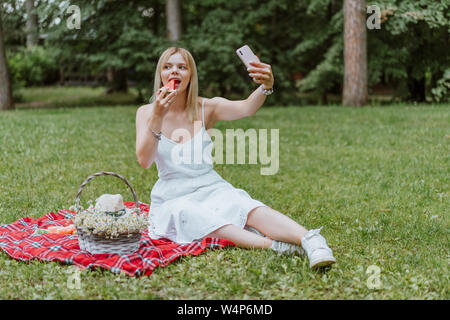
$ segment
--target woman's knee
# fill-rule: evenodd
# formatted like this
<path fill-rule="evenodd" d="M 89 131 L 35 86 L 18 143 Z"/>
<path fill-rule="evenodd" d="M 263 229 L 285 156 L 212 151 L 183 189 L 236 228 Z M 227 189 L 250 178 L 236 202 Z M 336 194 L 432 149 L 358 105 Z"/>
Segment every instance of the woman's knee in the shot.
<path fill-rule="evenodd" d="M 227 224 L 220 227 L 207 235 L 206 237 L 211 237 L 220 238 L 225 236 L 228 232 L 226 231 L 230 230 L 231 224 Z"/>

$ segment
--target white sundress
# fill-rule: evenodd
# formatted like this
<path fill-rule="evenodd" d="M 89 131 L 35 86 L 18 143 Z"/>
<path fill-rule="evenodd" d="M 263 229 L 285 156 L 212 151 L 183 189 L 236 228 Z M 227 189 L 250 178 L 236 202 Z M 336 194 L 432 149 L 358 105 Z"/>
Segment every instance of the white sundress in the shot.
<path fill-rule="evenodd" d="M 163 135 L 159 141 L 155 161 L 157 167 L 159 179 L 155 183 L 151 192 L 151 202 L 149 216 L 149 236 L 154 239 L 165 238 L 178 243 L 189 243 L 203 238 L 210 233 L 225 225 L 233 224 L 241 228 L 245 227 L 248 214 L 254 208 L 266 205 L 260 201 L 251 198 L 245 190 L 236 188 L 224 179 L 213 169 L 212 158 L 212 152 L 213 142 L 206 130 L 204 118 L 204 105 L 205 99 L 202 101 L 202 128 L 193 138 L 183 143 L 177 143 Z"/>

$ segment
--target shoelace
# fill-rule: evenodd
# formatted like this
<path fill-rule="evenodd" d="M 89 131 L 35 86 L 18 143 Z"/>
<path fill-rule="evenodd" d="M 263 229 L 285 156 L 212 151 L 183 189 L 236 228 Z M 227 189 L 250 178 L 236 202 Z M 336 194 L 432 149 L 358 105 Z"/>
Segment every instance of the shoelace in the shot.
<path fill-rule="evenodd" d="M 305 251 L 301 247 L 294 244 L 284 242 L 275 240 L 273 240 L 273 243 L 271 249 L 272 249 L 280 254 L 284 253 L 289 253 L 289 254 L 293 253 L 297 253 L 301 255 L 305 255 Z"/>
<path fill-rule="evenodd" d="M 323 226 L 318 229 L 314 229 L 310 230 L 307 234 L 305 234 L 302 240 L 303 245 L 313 250 L 322 249 L 326 250 L 331 253 L 332 251 L 328 246 L 325 238 L 321 235 L 320 234 L 321 229 L 322 230 Z"/>
<path fill-rule="evenodd" d="M 316 235 L 320 235 L 320 231 L 322 230 L 323 226 L 318 229 L 312 229 L 304 235 L 304 239 L 308 239 L 307 240 L 312 238 L 312 237 Z"/>

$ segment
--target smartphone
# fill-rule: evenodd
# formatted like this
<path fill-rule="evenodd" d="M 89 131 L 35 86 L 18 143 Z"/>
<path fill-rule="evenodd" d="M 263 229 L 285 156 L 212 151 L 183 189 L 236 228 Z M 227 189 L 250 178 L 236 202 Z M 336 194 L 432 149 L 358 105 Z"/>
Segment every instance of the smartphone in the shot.
<path fill-rule="evenodd" d="M 240 48 L 236 50 L 237 55 L 238 55 L 241 60 L 245 65 L 248 68 L 252 66 L 248 63 L 251 61 L 260 62 L 259 58 L 255 55 L 248 45 L 245 45 Z"/>

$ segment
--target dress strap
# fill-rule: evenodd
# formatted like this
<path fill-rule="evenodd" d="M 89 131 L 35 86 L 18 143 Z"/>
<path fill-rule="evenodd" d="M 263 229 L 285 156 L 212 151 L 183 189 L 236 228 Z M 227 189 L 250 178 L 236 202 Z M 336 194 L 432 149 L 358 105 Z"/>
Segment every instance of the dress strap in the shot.
<path fill-rule="evenodd" d="M 203 98 L 202 101 L 202 120 L 203 126 L 205 129 L 205 123 L 204 112 L 204 108 L 205 98 Z"/>

